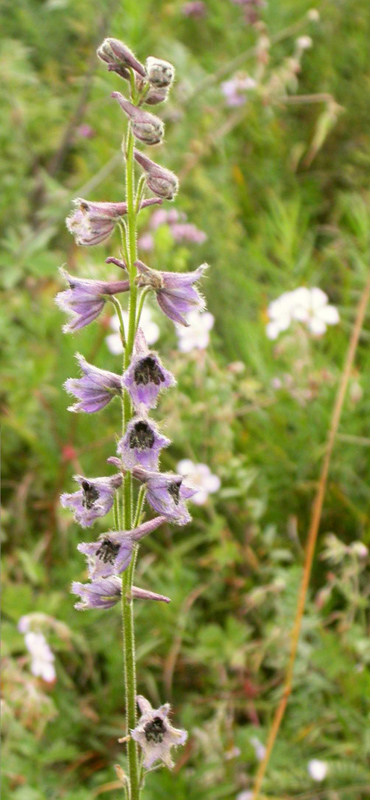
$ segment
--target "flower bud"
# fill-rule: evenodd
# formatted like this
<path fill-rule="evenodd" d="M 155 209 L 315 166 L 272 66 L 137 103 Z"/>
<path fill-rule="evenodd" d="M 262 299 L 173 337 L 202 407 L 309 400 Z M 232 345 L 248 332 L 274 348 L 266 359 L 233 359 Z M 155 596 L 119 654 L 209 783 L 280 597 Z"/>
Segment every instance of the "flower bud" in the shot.
<path fill-rule="evenodd" d="M 111 38 L 107 38 L 97 50 L 97 54 L 100 59 L 108 65 L 108 70 L 115 72 L 124 78 L 129 80 L 130 76 L 129 69 L 131 68 L 142 77 L 146 76 L 144 67 L 136 58 L 129 48 L 117 39 Z"/>
<path fill-rule="evenodd" d="M 130 102 L 119 92 L 113 92 L 111 96 L 117 99 L 121 107 L 132 123 L 132 129 L 135 137 L 149 145 L 159 144 L 164 136 L 164 126 L 162 121 L 154 115 L 135 106 Z"/>
<path fill-rule="evenodd" d="M 175 71 L 173 65 L 166 61 L 152 57 L 148 57 L 145 63 L 148 80 L 151 84 L 157 88 L 170 87 L 174 79 Z"/>
<path fill-rule="evenodd" d="M 146 180 L 148 188 L 155 194 L 167 200 L 173 200 L 176 193 L 177 193 L 179 184 L 177 176 L 171 171 L 155 163 L 141 152 L 135 149 L 134 154 L 135 159 L 145 171 L 147 177 Z"/>
<path fill-rule="evenodd" d="M 144 103 L 151 105 L 155 105 L 167 101 L 169 94 L 169 87 L 164 87 L 158 88 L 154 87 L 150 87 L 150 88 L 145 97 Z"/>

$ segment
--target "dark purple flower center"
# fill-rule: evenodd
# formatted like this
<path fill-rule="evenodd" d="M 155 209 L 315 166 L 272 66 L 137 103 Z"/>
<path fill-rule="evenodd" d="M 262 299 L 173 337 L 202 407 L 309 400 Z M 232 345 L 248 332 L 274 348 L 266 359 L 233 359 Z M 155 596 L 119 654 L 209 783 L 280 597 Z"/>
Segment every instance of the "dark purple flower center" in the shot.
<path fill-rule="evenodd" d="M 118 553 L 120 546 L 118 543 L 113 542 L 108 538 L 104 538 L 99 548 L 96 552 L 96 554 L 104 563 L 108 563 L 113 564 L 116 557 Z"/>
<path fill-rule="evenodd" d="M 175 504 L 177 505 L 179 504 L 180 494 L 180 489 L 182 481 L 177 482 L 173 482 L 168 485 L 168 491 L 170 495 L 173 499 Z"/>
<path fill-rule="evenodd" d="M 82 499 L 82 503 L 83 507 L 89 510 L 93 507 L 94 503 L 98 500 L 99 496 L 99 492 L 97 488 L 93 484 L 88 482 L 89 481 L 83 480 L 81 486 L 82 484 L 83 495 Z"/>
<path fill-rule="evenodd" d="M 157 360 L 151 356 L 147 356 L 139 361 L 134 370 L 134 380 L 137 385 L 143 384 L 145 386 L 151 382 L 158 386 L 165 380 L 164 374 L 161 370 Z"/>
<path fill-rule="evenodd" d="M 163 721 L 160 717 L 156 717 L 146 724 L 144 728 L 145 737 L 148 742 L 162 743 L 166 732 L 166 728 Z"/>
<path fill-rule="evenodd" d="M 154 432 L 148 423 L 144 421 L 138 421 L 133 427 L 130 433 L 129 438 L 129 444 L 130 448 L 137 448 L 140 450 L 150 449 L 154 446 L 155 438 Z"/>

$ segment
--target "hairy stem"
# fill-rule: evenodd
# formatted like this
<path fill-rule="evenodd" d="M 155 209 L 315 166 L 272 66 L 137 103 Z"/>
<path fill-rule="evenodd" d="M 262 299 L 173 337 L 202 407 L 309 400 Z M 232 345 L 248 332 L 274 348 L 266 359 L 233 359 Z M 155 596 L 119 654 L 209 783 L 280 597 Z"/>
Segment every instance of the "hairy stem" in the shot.
<path fill-rule="evenodd" d="M 126 142 L 126 197 L 128 206 L 126 249 L 127 257 L 127 265 L 130 281 L 129 320 L 128 320 L 124 358 L 124 369 L 129 366 L 133 352 L 136 324 L 136 314 L 137 288 L 135 283 L 136 271 L 135 265 L 136 257 L 136 222 L 133 151 L 134 147 L 134 137 L 129 124 Z M 136 726 L 136 679 L 135 646 L 132 588 L 136 558 L 136 553 L 134 553 L 129 568 L 123 573 L 122 586 L 122 603 L 123 641 L 126 707 L 126 734 Z M 140 794 L 138 755 L 136 743 L 131 737 L 128 741 L 129 791 L 130 800 L 139 800 Z M 130 530 L 132 525 L 132 476 L 128 471 L 125 475 L 123 489 L 124 495 L 124 524 L 125 530 Z M 132 407 L 129 395 L 126 390 L 123 399 L 123 425 L 125 429 L 132 415 Z"/>

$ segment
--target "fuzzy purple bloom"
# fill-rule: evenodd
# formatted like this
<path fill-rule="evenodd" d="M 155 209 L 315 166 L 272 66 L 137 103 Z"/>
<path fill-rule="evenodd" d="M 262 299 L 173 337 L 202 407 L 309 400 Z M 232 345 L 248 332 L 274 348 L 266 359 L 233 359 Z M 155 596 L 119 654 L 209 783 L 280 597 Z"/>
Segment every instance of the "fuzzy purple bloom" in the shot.
<path fill-rule="evenodd" d="M 135 353 L 132 358 L 130 365 L 123 375 L 122 380 L 123 386 L 127 389 L 136 408 L 142 405 L 146 408 L 154 408 L 157 402 L 158 394 L 176 383 L 172 374 L 164 368 L 161 361 L 156 353 L 149 350 L 146 344 L 145 338 L 140 328 L 136 334 L 135 345 Z"/>
<path fill-rule="evenodd" d="M 171 756 L 171 749 L 180 745 L 184 745 L 187 739 L 187 731 L 174 728 L 169 722 L 168 717 L 170 710 L 170 704 L 167 703 L 154 710 L 146 698 L 140 695 L 136 699 L 141 712 L 141 716 L 135 728 L 130 731 L 132 737 L 140 746 L 143 752 L 144 757 L 143 762 L 144 767 L 150 769 L 156 761 L 162 761 L 170 770 L 174 765 Z"/>
<path fill-rule="evenodd" d="M 62 268 L 60 271 L 63 277 L 69 283 L 69 289 L 57 294 L 55 301 L 59 308 L 64 311 L 70 316 L 70 321 L 62 328 L 65 333 L 73 332 L 87 325 L 97 318 L 103 309 L 106 301 L 111 296 L 120 293 L 128 291 L 130 287 L 129 280 L 110 282 L 77 278 L 71 275 Z"/>
<path fill-rule="evenodd" d="M 88 527 L 92 525 L 98 517 L 106 516 L 113 504 L 115 491 L 122 484 L 122 475 L 118 474 L 113 476 L 90 479 L 79 475 L 74 476 L 74 480 L 80 485 L 80 489 L 76 492 L 70 494 L 66 493 L 62 494 L 60 499 L 62 507 L 71 509 L 74 513 L 74 519 L 83 527 Z"/>
<path fill-rule="evenodd" d="M 128 425 L 124 437 L 118 442 L 117 451 L 121 456 L 123 465 L 126 469 L 131 469 L 136 465 L 140 465 L 148 469 L 157 469 L 160 450 L 170 445 L 170 440 L 160 433 L 155 423 L 147 418 L 140 416 L 132 419 Z"/>
<path fill-rule="evenodd" d="M 127 213 L 127 203 L 91 202 L 85 200 L 81 198 L 78 198 L 73 201 L 75 209 L 66 219 L 66 225 L 71 234 L 74 235 L 77 244 L 83 246 L 93 246 L 98 244 L 110 237 L 118 220 Z M 157 203 L 162 204 L 161 198 L 150 198 L 142 201 L 140 207 L 143 208 Z"/>
<path fill-rule="evenodd" d="M 198 489 L 187 483 L 183 476 L 173 473 L 162 473 L 151 471 L 147 471 L 141 467 L 134 467 L 132 473 L 134 477 L 146 485 L 147 493 L 147 499 L 151 506 L 160 514 L 165 516 L 169 520 L 179 525 L 184 525 L 191 521 L 191 517 L 186 506 L 185 501 L 195 495 Z"/>
<path fill-rule="evenodd" d="M 155 194 L 169 200 L 173 200 L 175 195 L 178 191 L 179 183 L 177 176 L 171 171 L 155 163 L 141 152 L 135 149 L 134 154 L 135 159 L 145 171 L 146 175 L 146 180 L 148 188 Z"/>
<path fill-rule="evenodd" d="M 98 578 L 90 583 L 85 584 L 78 582 L 73 582 L 71 588 L 72 593 L 80 596 L 81 600 L 74 605 L 77 610 L 98 609 L 106 609 L 110 608 L 120 601 L 122 590 L 122 580 L 117 576 L 113 575 L 108 578 Z M 131 598 L 154 600 L 155 601 L 170 602 L 170 598 L 138 587 L 132 586 L 131 593 Z"/>
<path fill-rule="evenodd" d="M 162 139 L 164 135 L 164 126 L 162 121 L 154 115 L 135 106 L 130 102 L 119 92 L 113 92 L 111 96 L 116 99 L 131 122 L 133 132 L 135 137 L 149 145 L 153 145 L 159 143 Z"/>
<path fill-rule="evenodd" d="M 136 58 L 130 49 L 123 43 L 119 40 L 114 38 L 107 38 L 97 50 L 97 54 L 100 59 L 108 65 L 108 70 L 115 72 L 126 80 L 130 80 L 130 74 L 129 69 L 131 69 L 143 78 L 146 78 L 146 72 L 144 67 Z"/>
<path fill-rule="evenodd" d="M 145 286 L 150 286 L 155 291 L 157 301 L 163 313 L 175 323 L 183 325 L 187 327 L 188 323 L 184 315 L 196 309 L 202 311 L 205 307 L 205 301 L 193 284 L 202 278 L 204 272 L 208 265 L 204 264 L 194 271 L 189 273 L 181 273 L 163 272 L 151 269 L 140 261 L 136 261 L 135 263 L 139 272 L 137 282 L 140 287 Z"/>
<path fill-rule="evenodd" d="M 114 396 L 121 394 L 122 388 L 122 381 L 121 377 L 112 372 L 100 369 L 88 363 L 82 355 L 76 353 L 76 357 L 83 374 L 81 378 L 77 379 L 69 379 L 65 382 L 64 386 L 67 392 L 75 396 L 80 401 L 70 406 L 68 410 L 75 412 L 83 411 L 87 413 L 92 413 L 100 410 L 106 406 Z"/>
<path fill-rule="evenodd" d="M 76 547 L 80 552 L 87 556 L 90 579 L 93 580 L 119 574 L 126 570 L 131 561 L 133 551 L 136 543 L 159 527 L 167 519 L 163 515 L 145 522 L 138 527 L 130 531 L 119 531 L 103 533 L 96 542 L 81 543 Z"/>

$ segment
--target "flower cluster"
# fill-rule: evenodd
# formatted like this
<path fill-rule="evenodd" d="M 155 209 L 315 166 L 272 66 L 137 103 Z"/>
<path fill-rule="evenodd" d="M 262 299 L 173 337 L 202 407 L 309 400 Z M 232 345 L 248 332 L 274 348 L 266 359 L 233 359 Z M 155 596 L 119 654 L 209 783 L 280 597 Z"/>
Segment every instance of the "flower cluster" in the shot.
<path fill-rule="evenodd" d="M 134 710 L 135 670 L 132 625 L 132 600 L 137 598 L 169 603 L 170 597 L 132 585 L 138 544 L 164 523 L 187 524 L 191 519 L 187 506 L 190 497 L 200 505 L 219 488 L 219 480 L 201 463 L 194 472 L 194 486 L 186 477 L 188 462 L 180 462 L 178 473 L 160 472 L 160 454 L 171 443 L 150 415 L 162 393 L 175 385 L 175 379 L 152 346 L 158 337 L 158 329 L 150 331 L 145 323 L 145 301 L 149 292 L 153 295 L 159 311 L 177 326 L 177 330 L 192 331 L 192 346 L 206 347 L 213 317 L 205 311 L 205 302 L 197 287 L 207 266 L 203 264 L 193 271 L 179 274 L 149 267 L 139 259 L 136 250 L 136 218 L 142 207 L 175 199 L 179 184 L 176 175 L 150 158 L 137 147 L 141 143 L 150 146 L 161 143 L 165 127 L 160 118 L 143 108 L 144 104 L 155 105 L 166 100 L 174 77 L 174 69 L 169 62 L 151 57 L 142 64 L 127 46 L 118 40 L 109 37 L 96 52 L 106 66 L 127 82 L 130 88 L 130 98 L 115 90 L 112 95 L 129 121 L 123 149 L 126 162 L 126 199 L 123 203 L 93 202 L 77 199 L 73 213 L 67 218 L 67 226 L 80 246 L 100 245 L 119 227 L 122 247 L 118 258 L 110 257 L 105 261 L 121 270 L 121 280 L 94 280 L 76 277 L 61 270 L 68 287 L 56 297 L 57 306 L 69 316 L 63 331 L 71 334 L 91 324 L 99 315 L 108 301 L 114 305 L 118 341 L 107 337 L 111 352 L 124 352 L 123 372 L 116 373 L 91 364 L 79 353 L 76 357 L 82 376 L 66 380 L 65 388 L 75 399 L 70 411 L 95 414 L 119 397 L 123 411 L 123 433 L 117 443 L 117 454 L 107 461 L 117 469 L 114 475 L 97 477 L 74 476 L 79 489 L 61 496 L 61 506 L 72 511 L 76 522 L 86 529 L 113 510 L 114 526 L 91 541 L 81 542 L 76 549 L 86 557 L 88 582 L 73 581 L 71 591 L 79 598 L 76 609 L 108 609 L 122 600 L 124 648 L 128 714 L 127 725 L 129 780 L 134 787 L 137 771 L 136 741 L 143 751 L 145 768 L 150 769 L 157 760 L 172 768 L 170 748 L 186 742 L 187 733 L 172 727 L 168 720 L 169 704 L 153 710 L 145 697 L 136 698 L 142 715 L 137 725 Z M 205 238 L 205 234 L 184 221 L 177 212 L 160 212 L 167 222 L 171 213 L 174 238 Z M 144 499 L 156 515 L 143 521 Z M 129 300 L 127 313 L 121 308 L 120 296 Z M 145 198 L 146 189 L 155 194 L 154 198 Z M 138 797 L 137 789 L 131 789 L 129 796 Z M 184 339 L 180 349 L 191 349 Z M 140 176 L 135 186 L 135 166 Z M 42 642 L 32 644 L 41 651 Z"/>
<path fill-rule="evenodd" d="M 339 314 L 336 307 L 328 304 L 328 298 L 325 292 L 316 287 L 309 289 L 305 287 L 301 287 L 291 292 L 285 292 L 268 306 L 267 312 L 269 320 L 265 330 L 269 339 L 276 339 L 280 333 L 286 331 L 295 320 L 306 325 L 310 333 L 319 336 L 324 334 L 328 325 L 336 325 L 339 321 Z"/>

